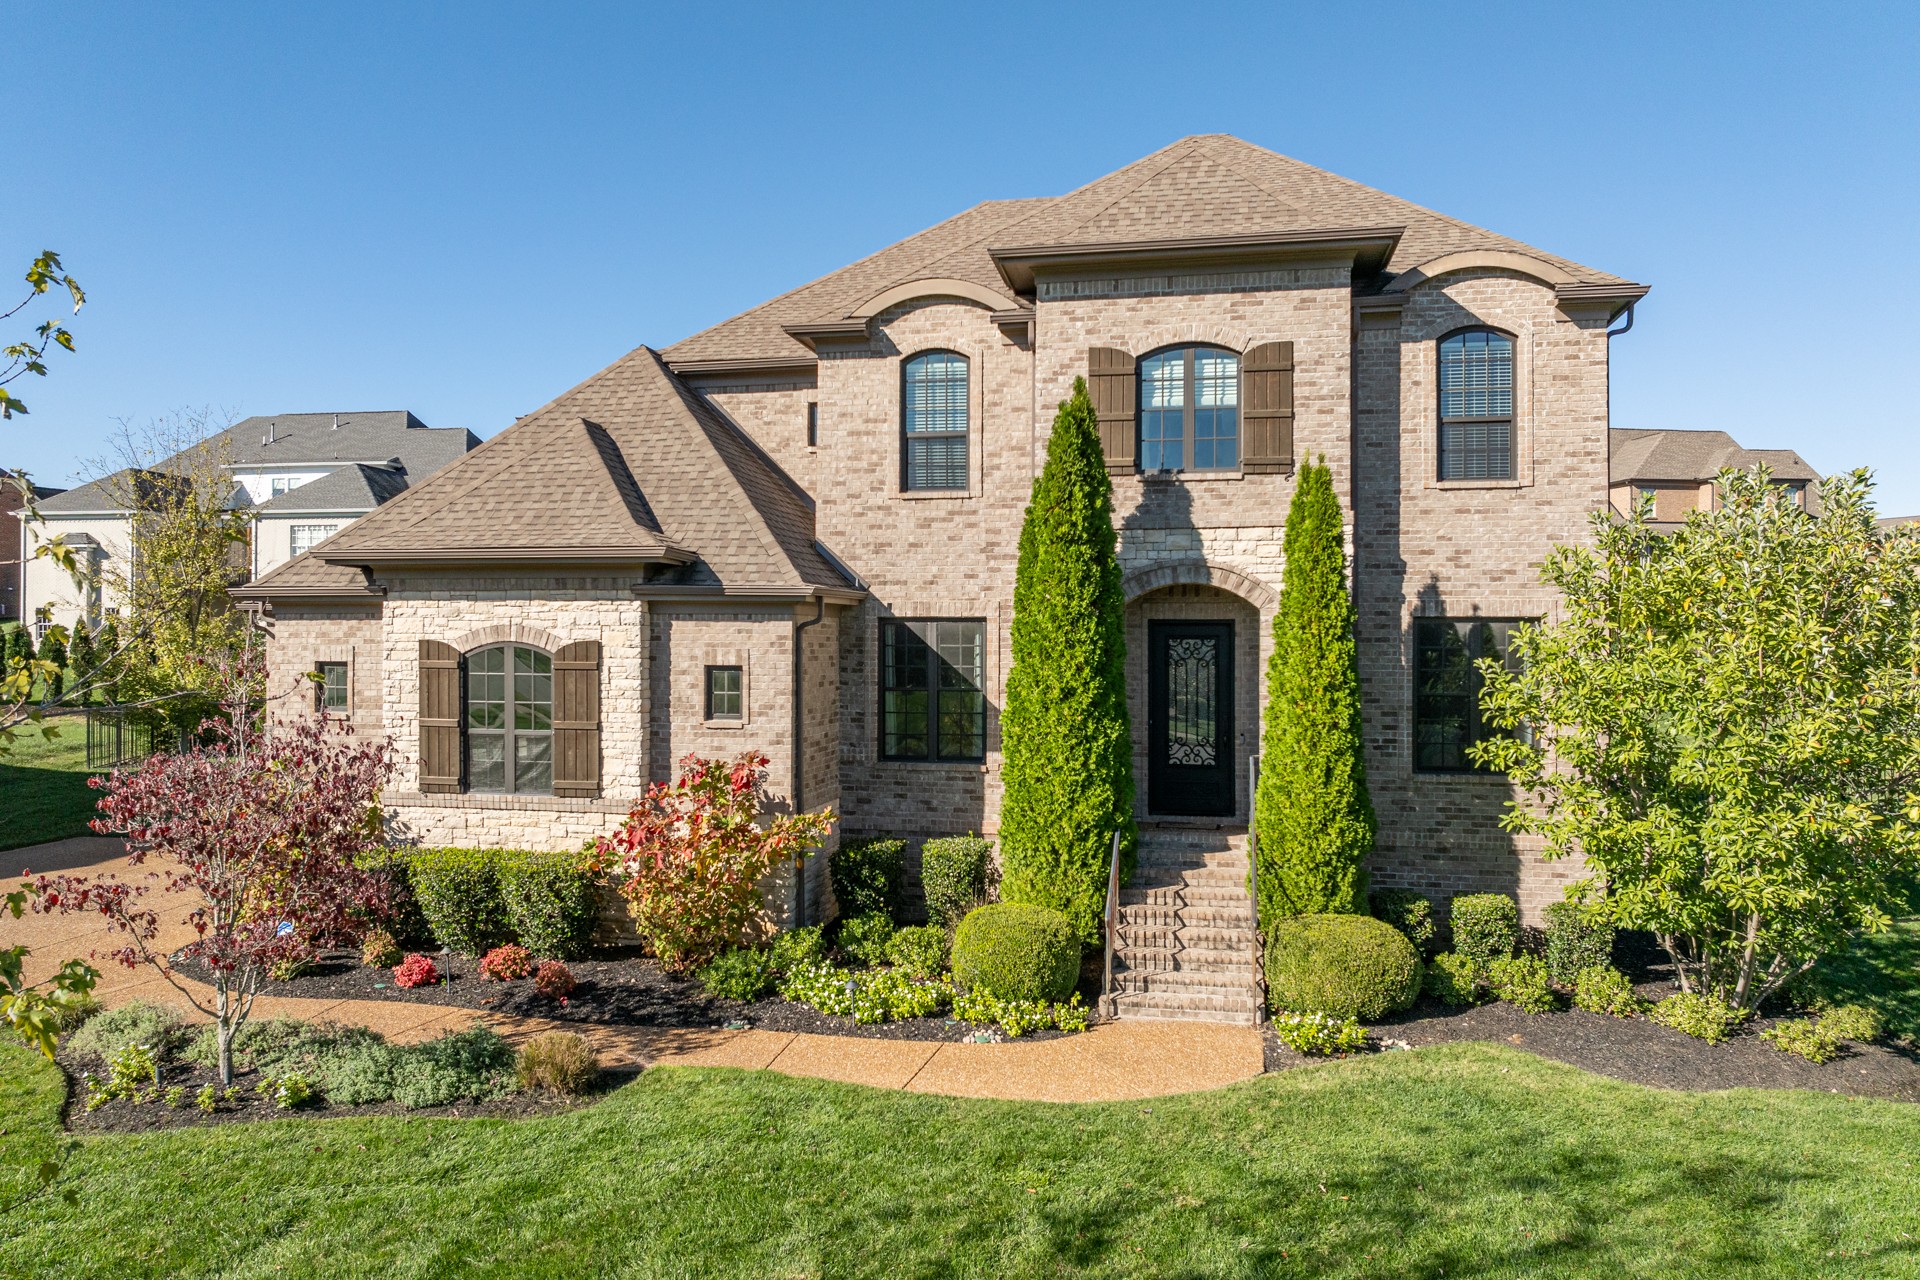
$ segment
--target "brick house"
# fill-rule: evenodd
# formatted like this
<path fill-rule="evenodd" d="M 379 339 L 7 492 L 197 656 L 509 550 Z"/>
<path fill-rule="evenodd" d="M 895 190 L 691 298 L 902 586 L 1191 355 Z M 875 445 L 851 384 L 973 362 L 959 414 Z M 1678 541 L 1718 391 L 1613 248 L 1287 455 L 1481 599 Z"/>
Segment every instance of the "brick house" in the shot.
<path fill-rule="evenodd" d="M 1727 432 L 1715 430 L 1617 429 L 1611 431 L 1610 501 L 1615 510 L 1626 515 L 1643 495 L 1653 501 L 1653 521 L 1660 525 L 1678 525 L 1692 510 L 1711 509 L 1715 503 L 1715 482 L 1722 470 L 1745 470 L 1762 464 L 1769 468 L 1773 481 L 1786 489 L 1803 508 L 1817 511 L 1819 473 L 1794 450 L 1755 450 L 1742 447 Z"/>
<path fill-rule="evenodd" d="M 355 723 L 394 736 L 403 765 L 386 807 L 398 834 L 422 842 L 572 846 L 615 823 L 631 798 L 688 752 L 765 751 L 778 802 L 840 812 L 844 835 L 993 832 L 997 824 L 999 732 L 1019 526 L 1056 404 L 1085 376 L 1101 413 L 1124 567 L 1139 806 L 1148 841 L 1197 843 L 1243 830 L 1295 462 L 1324 454 L 1350 517 L 1370 781 L 1381 824 L 1373 880 L 1445 896 L 1476 889 L 1517 892 L 1531 920 L 1572 874 L 1495 825 L 1510 786 L 1464 762 L 1476 732 L 1468 658 L 1499 652 L 1511 622 L 1553 612 L 1537 568 L 1553 543 L 1586 539 L 1588 514 L 1608 504 L 1608 327 L 1647 289 L 1225 136 L 1189 137 L 1063 197 L 988 202 L 662 351 L 641 347 L 244 593 L 260 605 L 278 683 L 289 688 L 322 663 L 340 672 Z M 822 909 L 818 873 L 777 893 L 800 916 Z"/>

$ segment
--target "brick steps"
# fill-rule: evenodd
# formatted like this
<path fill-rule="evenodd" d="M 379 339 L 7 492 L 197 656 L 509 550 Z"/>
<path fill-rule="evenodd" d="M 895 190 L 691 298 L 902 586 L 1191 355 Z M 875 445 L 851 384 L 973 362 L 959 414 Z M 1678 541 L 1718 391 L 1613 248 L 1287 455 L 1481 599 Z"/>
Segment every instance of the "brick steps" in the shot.
<path fill-rule="evenodd" d="M 1146 828 L 1141 833 L 1134 882 L 1122 891 L 1115 943 L 1113 989 L 1105 1004 L 1112 1017 L 1256 1024 L 1262 1018 L 1262 994 L 1258 981 L 1258 947 L 1250 898 L 1245 833 L 1224 830 Z"/>

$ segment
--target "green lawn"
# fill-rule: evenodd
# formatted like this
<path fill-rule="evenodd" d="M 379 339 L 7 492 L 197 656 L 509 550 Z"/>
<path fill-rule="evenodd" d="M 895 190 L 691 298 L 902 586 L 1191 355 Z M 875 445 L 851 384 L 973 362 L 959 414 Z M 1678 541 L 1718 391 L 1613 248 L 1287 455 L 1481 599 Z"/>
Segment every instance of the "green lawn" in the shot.
<path fill-rule="evenodd" d="M 96 813 L 94 806 L 100 794 L 87 787 L 85 718 L 73 716 L 57 718 L 57 737 L 46 741 L 34 727 L 22 728 L 0 760 L 0 850 L 90 833 L 86 824 Z"/>
<path fill-rule="evenodd" d="M 11 1276 L 774 1276 L 1097 1275 L 1130 1276 L 1913 1276 L 1920 1271 L 1920 1107 L 1807 1093 L 1676 1094 L 1616 1083 L 1500 1046 L 1464 1044 L 1294 1070 L 1217 1092 L 1141 1103 L 1067 1106 L 951 1100 L 727 1070 L 658 1069 L 581 1112 L 533 1120 L 297 1120 L 85 1142 L 68 1175 L 78 1206 L 46 1198 L 13 1215 L 19 1234 L 0 1241 L 0 1273 Z M 54 1141 L 58 1077 L 21 1049 L 0 1052 L 0 1179 L 37 1157 Z"/>
<path fill-rule="evenodd" d="M 1825 994 L 1839 1001 L 1858 1001 L 1872 1005 L 1884 1015 L 1890 1035 L 1920 1046 L 1920 917 L 1898 920 L 1887 932 L 1857 937 L 1845 953 L 1823 959 L 1816 968 L 1816 986 Z"/>

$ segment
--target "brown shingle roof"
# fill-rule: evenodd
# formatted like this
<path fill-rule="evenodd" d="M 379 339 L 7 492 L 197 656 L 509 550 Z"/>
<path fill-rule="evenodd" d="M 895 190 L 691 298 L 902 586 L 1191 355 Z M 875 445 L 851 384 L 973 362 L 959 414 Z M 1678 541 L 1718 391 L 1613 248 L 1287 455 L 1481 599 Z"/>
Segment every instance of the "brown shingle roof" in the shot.
<path fill-rule="evenodd" d="M 459 561 L 493 565 L 523 562 L 605 561 L 627 563 L 698 561 L 722 585 L 848 589 L 849 584 L 815 545 L 811 503 L 767 457 L 670 374 L 654 351 L 643 346 L 330 539 L 315 555 L 337 565 Z M 255 584 L 270 597 L 282 570 Z"/>
<path fill-rule="evenodd" d="M 1610 429 L 1610 479 L 1613 484 L 1662 481 L 1707 483 L 1725 469 L 1743 470 L 1762 463 L 1770 468 L 1775 479 L 1817 481 L 1820 474 L 1794 450 L 1751 450 L 1743 448 L 1725 431 L 1709 430 Z"/>
<path fill-rule="evenodd" d="M 1001 248 L 1132 243 L 1147 240 L 1340 232 L 1404 228 L 1386 269 L 1395 274 L 1454 252 L 1477 249 L 1523 253 L 1550 262 L 1584 285 L 1626 284 L 1620 279 L 1223 134 L 1188 137 L 1061 197 L 989 202 L 668 348 L 663 355 L 675 365 L 702 360 L 807 359 L 811 355 L 782 325 L 837 320 L 890 286 L 927 278 L 959 278 L 1002 293 L 1008 288 L 989 251 Z"/>

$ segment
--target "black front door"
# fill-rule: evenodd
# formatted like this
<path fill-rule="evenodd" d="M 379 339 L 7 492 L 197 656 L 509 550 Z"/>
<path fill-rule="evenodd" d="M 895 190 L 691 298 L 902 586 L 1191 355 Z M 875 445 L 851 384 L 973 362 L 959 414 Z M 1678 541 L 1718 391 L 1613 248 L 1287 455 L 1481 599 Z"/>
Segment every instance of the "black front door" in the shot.
<path fill-rule="evenodd" d="M 1231 622 L 1149 622 L 1148 812 L 1167 815 L 1222 816 L 1234 813 L 1233 700 L 1233 627 Z"/>

